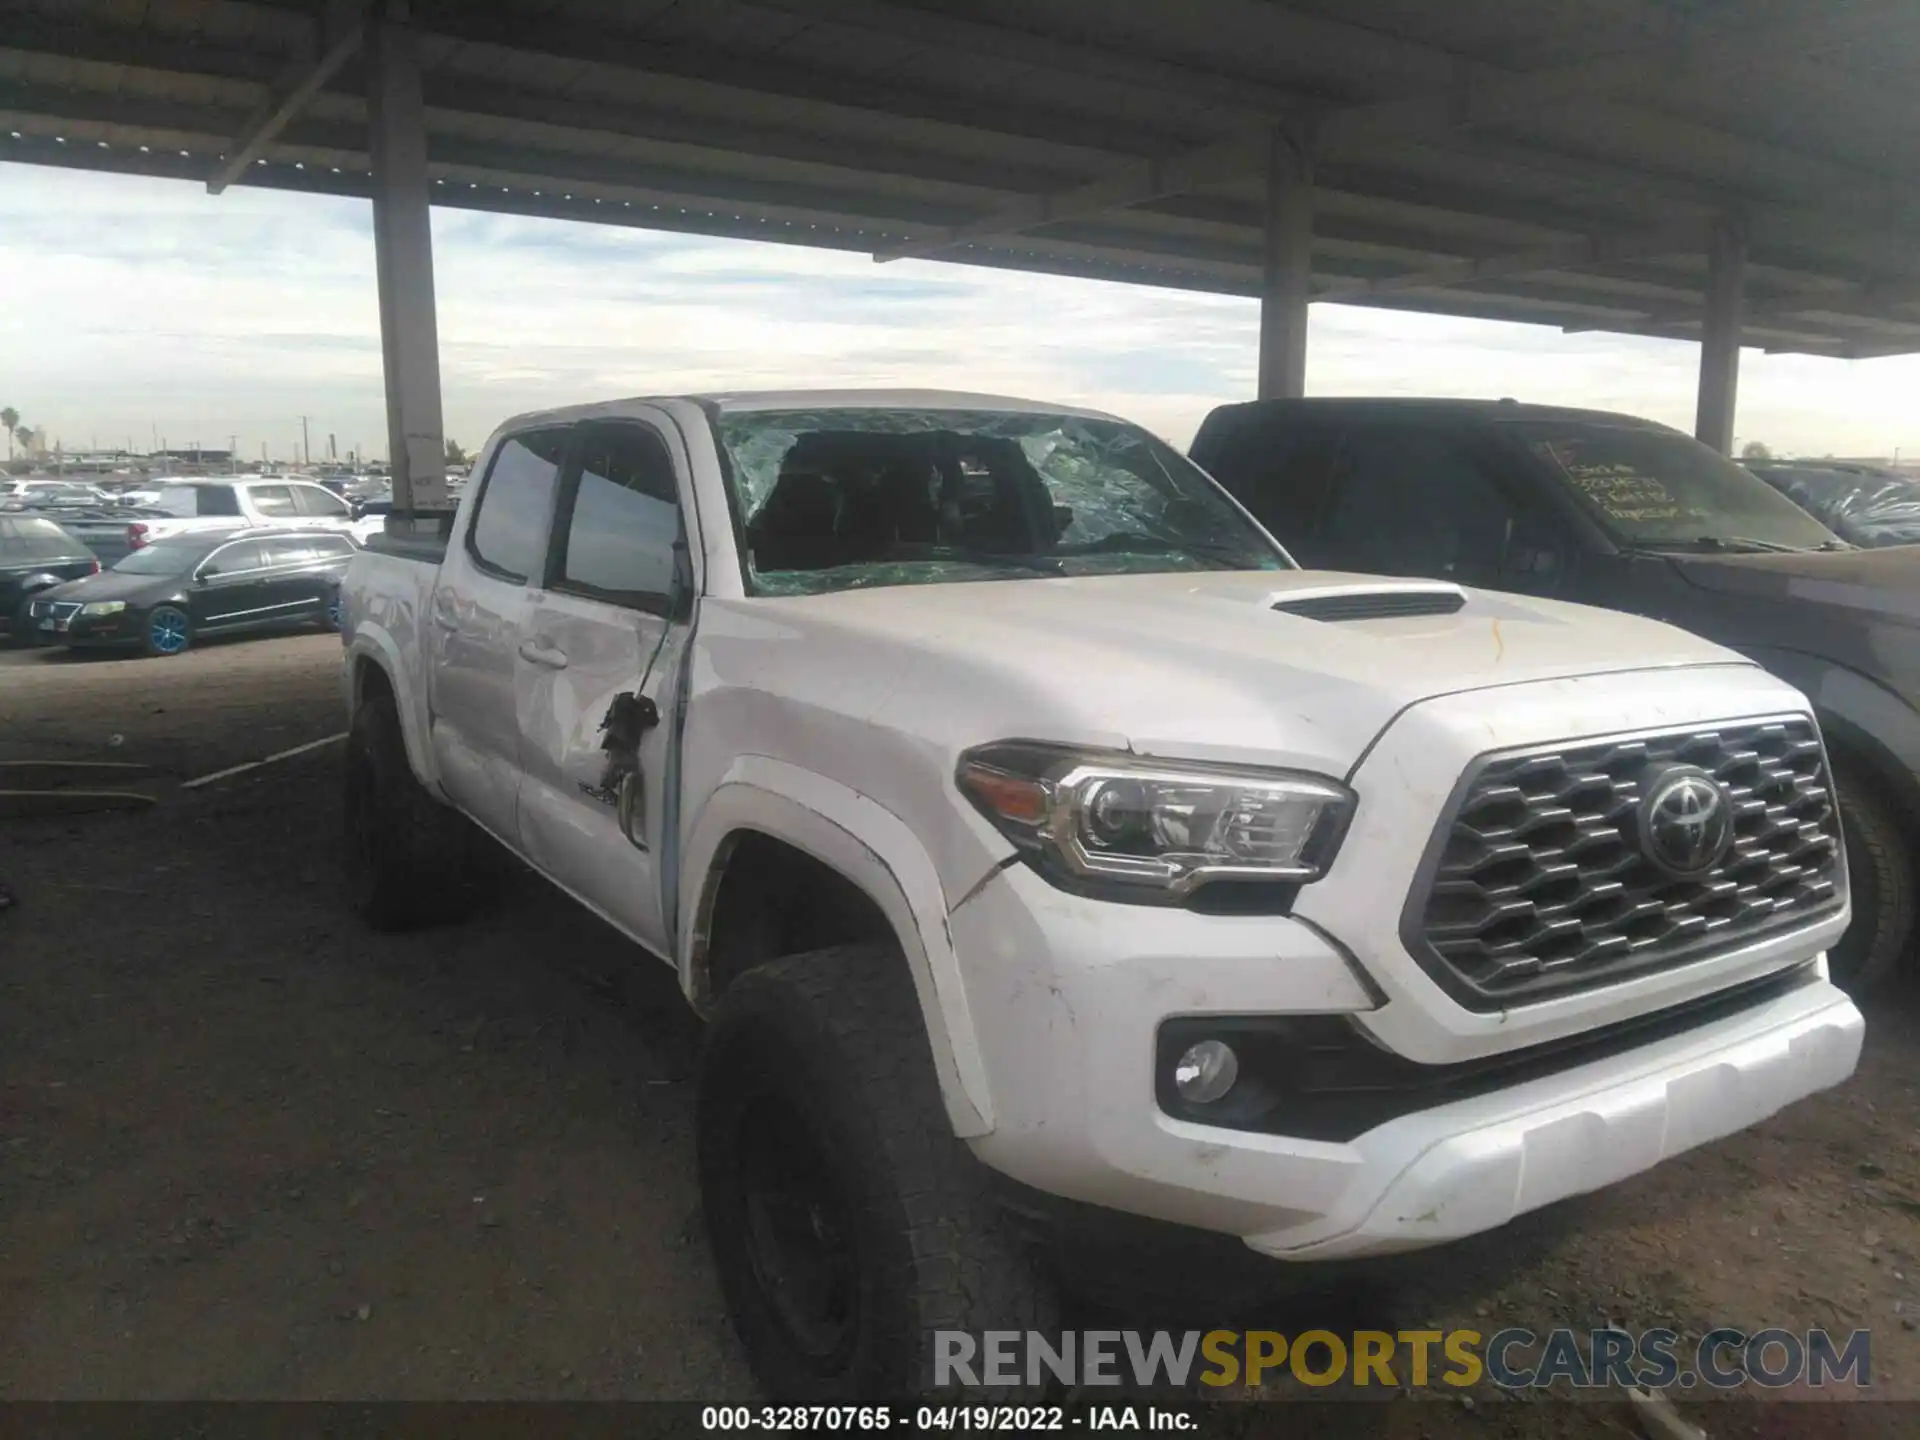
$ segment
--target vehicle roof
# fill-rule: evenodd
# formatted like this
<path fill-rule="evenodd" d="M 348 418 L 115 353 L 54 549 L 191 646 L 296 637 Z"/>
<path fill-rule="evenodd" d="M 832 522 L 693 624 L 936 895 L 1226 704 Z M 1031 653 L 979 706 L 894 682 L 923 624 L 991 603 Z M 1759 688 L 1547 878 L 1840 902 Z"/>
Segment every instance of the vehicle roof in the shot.
<path fill-rule="evenodd" d="M 1119 420 L 1109 413 L 1070 405 L 988 394 L 932 389 L 873 389 L 806 389 L 700 393 L 672 396 L 639 396 L 515 415 L 503 423 L 502 428 L 517 428 L 536 423 L 562 423 L 618 415 L 624 408 L 680 401 L 716 408 L 726 414 L 793 410 L 874 409 L 972 411 L 1066 415 L 1088 419 Z"/>
<path fill-rule="evenodd" d="M 1305 417 L 1339 417 L 1372 416 L 1379 418 L 1463 418 L 1497 420 L 1579 421 L 1665 430 L 1673 428 L 1633 414 L 1575 407 L 1523 403 L 1509 399 L 1490 400 L 1437 397 L 1315 397 L 1259 400 L 1219 406 L 1208 418 L 1226 413 Z"/>

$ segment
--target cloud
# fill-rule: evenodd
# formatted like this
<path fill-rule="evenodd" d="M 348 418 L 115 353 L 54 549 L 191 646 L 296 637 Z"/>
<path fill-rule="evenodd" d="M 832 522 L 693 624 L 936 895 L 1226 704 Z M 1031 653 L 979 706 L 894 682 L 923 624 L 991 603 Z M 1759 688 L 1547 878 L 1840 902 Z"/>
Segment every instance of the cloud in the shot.
<path fill-rule="evenodd" d="M 795 386 L 933 386 L 1043 397 L 1115 410 L 1183 444 L 1211 406 L 1250 395 L 1256 373 L 1257 307 L 1247 300 L 923 261 L 886 263 L 837 251 L 436 208 L 436 285 L 447 430 L 470 447 L 511 413 L 620 395 Z M 305 414 L 314 434 L 383 453 L 385 426 L 370 211 L 364 201 L 235 188 L 216 198 L 189 184 L 0 163 L 0 399 L 72 446 L 166 438 L 292 454 Z M 1696 351 L 1687 344 L 1326 305 L 1313 311 L 1308 380 L 1314 393 L 1500 396 L 1626 410 L 1691 425 Z M 1747 353 L 1739 433 L 1785 451 L 1874 453 L 1920 448 L 1920 422 L 1909 403 L 1920 359 L 1847 363 Z"/>

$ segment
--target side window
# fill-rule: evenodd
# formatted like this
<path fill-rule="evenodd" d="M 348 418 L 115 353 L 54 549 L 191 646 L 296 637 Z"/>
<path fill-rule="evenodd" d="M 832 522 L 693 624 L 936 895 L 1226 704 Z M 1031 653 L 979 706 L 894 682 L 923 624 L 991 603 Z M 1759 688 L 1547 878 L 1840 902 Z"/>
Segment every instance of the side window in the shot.
<path fill-rule="evenodd" d="M 349 538 L 341 537 L 321 537 L 311 542 L 318 559 L 323 562 L 352 557 L 357 548 Z"/>
<path fill-rule="evenodd" d="M 675 560 L 673 547 L 682 530 L 674 467 L 667 446 L 653 430 L 639 424 L 601 424 L 583 430 L 578 469 L 555 587 L 615 603 L 658 610 L 671 591 Z"/>
<path fill-rule="evenodd" d="M 1515 507 L 1484 466 L 1455 438 L 1416 427 L 1382 425 L 1348 430 L 1312 543 L 1302 545 L 1304 563 L 1366 572 L 1497 584 Z"/>
<path fill-rule="evenodd" d="M 289 568 L 311 564 L 315 559 L 315 542 L 306 538 L 276 538 L 261 542 L 267 564 L 277 568 Z"/>
<path fill-rule="evenodd" d="M 245 571 L 252 571 L 264 568 L 267 562 L 259 542 L 247 541 L 222 546 L 201 563 L 201 569 L 213 569 L 223 576 Z"/>
<path fill-rule="evenodd" d="M 566 448 L 569 431 L 559 429 L 514 435 L 501 444 L 486 476 L 468 539 L 468 550 L 480 565 L 500 577 L 521 583 L 543 584 L 549 525 L 556 496 L 558 469 Z"/>
<path fill-rule="evenodd" d="M 1282 543 L 1306 563 L 1328 495 L 1339 450 L 1339 432 L 1333 427 L 1311 424 L 1274 426 L 1240 435 L 1216 460 L 1215 476 Z"/>
<path fill-rule="evenodd" d="M 350 508 L 345 502 L 321 487 L 304 485 L 292 487 L 293 496 L 300 512 L 309 516 L 338 519 L 350 516 Z"/>
<path fill-rule="evenodd" d="M 204 485 L 200 486 L 183 487 L 190 492 L 191 499 L 188 506 L 182 513 L 201 516 L 240 517 L 242 513 L 235 488 L 227 485 Z"/>
<path fill-rule="evenodd" d="M 299 513 L 294 497 L 293 486 L 257 486 L 250 489 L 249 496 L 256 513 L 272 517 L 294 516 Z"/>

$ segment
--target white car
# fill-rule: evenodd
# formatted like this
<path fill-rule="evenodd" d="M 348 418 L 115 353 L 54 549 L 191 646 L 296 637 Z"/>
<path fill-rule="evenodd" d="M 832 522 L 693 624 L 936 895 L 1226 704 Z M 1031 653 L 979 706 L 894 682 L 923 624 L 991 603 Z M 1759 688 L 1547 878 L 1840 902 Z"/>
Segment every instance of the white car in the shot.
<path fill-rule="evenodd" d="M 349 504 L 319 484 L 289 476 L 223 478 L 167 477 L 148 482 L 141 491 L 151 497 L 146 503 L 174 518 L 135 519 L 126 526 L 126 549 L 138 549 L 158 539 L 193 531 L 250 528 L 335 529 L 352 535 L 360 543 L 379 526 L 356 520 Z"/>
<path fill-rule="evenodd" d="M 1822 740 L 1805 696 L 1732 653 L 1659 622 L 1438 582 L 1303 571 L 1209 478 L 1160 440 L 1107 415 L 1015 400 L 930 393 L 795 393 L 629 401 L 520 417 L 489 439 L 444 541 L 384 539 L 353 559 L 343 586 L 349 859 L 357 907 L 383 927 L 445 916 L 470 892 L 461 839 L 470 820 L 667 965 L 709 1025 L 698 1094 L 704 1215 L 728 1302 L 756 1373 L 775 1399 L 882 1398 L 927 1386 L 934 1331 L 1048 1330 L 1058 1280 L 1023 1237 L 1112 1212 L 1214 1232 L 1281 1260 L 1368 1255 L 1449 1241 L 1635 1173 L 1849 1076 L 1861 1047 L 1861 1014 L 1828 980 L 1823 952 L 1849 920 L 1844 865 Z"/>

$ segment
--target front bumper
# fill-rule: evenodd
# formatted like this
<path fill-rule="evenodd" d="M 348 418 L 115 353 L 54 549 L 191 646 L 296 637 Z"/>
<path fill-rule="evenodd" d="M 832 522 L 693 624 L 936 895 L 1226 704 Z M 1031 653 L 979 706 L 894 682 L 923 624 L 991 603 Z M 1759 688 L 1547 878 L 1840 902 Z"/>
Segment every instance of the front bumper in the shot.
<path fill-rule="evenodd" d="M 1844 1079 L 1856 1065 L 1864 1025 L 1855 1007 L 1825 979 L 1822 953 L 1846 926 L 1844 911 L 1611 985 L 1496 1011 L 1470 1012 L 1442 990 L 1402 945 L 1398 921 L 1428 839 L 1464 766 L 1480 752 L 1620 729 L 1802 711 L 1802 698 L 1755 668 L 1715 667 L 1506 687 L 1492 704 L 1485 693 L 1438 698 L 1412 710 L 1379 739 L 1352 777 L 1361 804 L 1331 875 L 1302 889 L 1290 916 L 1235 916 L 1107 903 L 1065 894 L 1019 863 L 994 876 L 948 916 L 991 1093 L 995 1129 L 970 1142 L 981 1160 L 1040 1191 L 1241 1238 L 1264 1254 L 1306 1258 L 1369 1254 L 1439 1243 L 1497 1226 L 1526 1211 L 1624 1178 Z M 1157 1102 L 1154 1059 L 1159 1025 L 1175 1016 L 1347 1015 L 1381 1049 L 1423 1066 L 1448 1067 L 1528 1049 L 1551 1050 L 1597 1032 L 1806 966 L 1811 982 L 1602 1054 L 1569 1054 L 1567 1064 L 1471 1097 L 1406 1110 L 1347 1139 L 1311 1139 L 1176 1120 Z"/>

